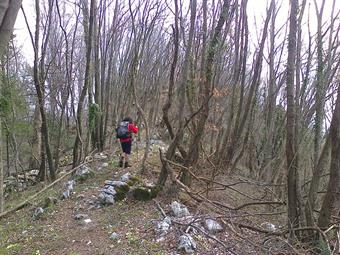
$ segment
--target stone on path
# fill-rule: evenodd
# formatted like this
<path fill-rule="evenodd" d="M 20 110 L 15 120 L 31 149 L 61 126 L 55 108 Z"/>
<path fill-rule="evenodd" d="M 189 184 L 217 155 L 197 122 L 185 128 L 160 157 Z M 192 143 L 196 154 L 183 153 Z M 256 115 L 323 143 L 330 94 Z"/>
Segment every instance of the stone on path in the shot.
<path fill-rule="evenodd" d="M 113 232 L 110 236 L 111 241 L 112 240 L 115 240 L 119 238 L 119 234 L 115 232 Z"/>
<path fill-rule="evenodd" d="M 34 211 L 33 218 L 34 220 L 38 220 L 42 215 L 44 213 L 44 209 L 42 207 L 38 207 L 37 209 L 36 207 L 35 213 Z"/>
<path fill-rule="evenodd" d="M 223 227 L 216 221 L 212 219 L 206 219 L 205 222 L 205 224 L 209 232 L 214 233 L 223 231 Z"/>
<path fill-rule="evenodd" d="M 187 216 L 191 215 L 190 214 L 186 206 L 176 201 L 174 201 L 170 206 L 175 216 L 175 217 L 179 217 L 179 218 Z"/>
<path fill-rule="evenodd" d="M 188 234 L 183 234 L 185 235 L 180 236 L 178 247 L 177 249 L 180 251 L 183 251 L 188 254 L 194 253 L 197 247 L 197 245 L 193 238 Z"/>
<path fill-rule="evenodd" d="M 165 217 L 163 220 L 157 223 L 156 233 L 161 236 L 163 236 L 167 234 L 171 227 L 172 222 L 171 221 L 170 217 Z"/>

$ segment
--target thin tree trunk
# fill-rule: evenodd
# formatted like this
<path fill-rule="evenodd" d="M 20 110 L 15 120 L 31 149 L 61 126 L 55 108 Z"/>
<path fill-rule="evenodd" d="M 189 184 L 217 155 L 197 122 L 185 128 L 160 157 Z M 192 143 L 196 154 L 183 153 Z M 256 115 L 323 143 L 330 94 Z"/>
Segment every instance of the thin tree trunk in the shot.
<path fill-rule="evenodd" d="M 291 5 L 289 21 L 290 23 L 290 29 L 288 39 L 288 52 L 286 85 L 287 95 L 287 115 L 286 130 L 287 134 L 286 137 L 286 147 L 287 169 L 287 177 L 288 199 L 288 226 L 290 230 L 290 237 L 293 238 L 295 234 L 293 230 L 298 227 L 300 222 L 298 213 L 299 209 L 298 196 L 297 192 L 298 178 L 297 152 L 295 142 L 296 144 L 295 129 L 295 112 L 296 110 L 294 100 L 294 78 L 295 72 L 296 50 L 297 21 L 298 0 L 292 0 Z"/>
<path fill-rule="evenodd" d="M 214 30 L 214 33 L 210 42 L 207 52 L 206 65 L 205 67 L 203 87 L 202 106 L 202 110 L 200 114 L 197 126 L 196 132 L 189 146 L 189 151 L 187 156 L 185 160 L 185 166 L 192 166 L 196 164 L 198 159 L 199 153 L 198 149 L 203 136 L 206 121 L 209 115 L 209 103 L 212 93 L 214 87 L 212 82 L 213 78 L 213 67 L 218 44 L 221 38 L 221 34 L 222 28 L 225 23 L 227 19 L 229 8 L 229 1 L 225 0 L 220 14 L 218 22 Z M 182 173 L 181 180 L 185 185 L 190 185 L 191 179 L 189 174 L 187 171 Z"/>
<path fill-rule="evenodd" d="M 317 4 L 315 0 L 314 0 L 316 12 L 317 20 L 317 65 L 315 89 L 315 111 L 314 132 L 315 130 L 314 139 L 314 166 L 316 167 L 320 152 L 321 136 L 321 132 L 323 124 L 324 112 L 324 93 L 325 95 L 324 88 L 324 71 L 323 58 L 322 25 L 322 19 L 325 0 L 322 1 L 321 9 L 318 12 Z"/>
<path fill-rule="evenodd" d="M 340 82 L 338 82 L 337 97 L 336 104 L 332 119 L 330 130 L 331 154 L 330 176 L 327 191 L 322 204 L 318 221 L 318 226 L 322 229 L 326 229 L 330 223 L 331 215 L 339 216 L 340 209 L 340 156 L 340 111 Z"/>
<path fill-rule="evenodd" d="M 3 141 L 2 132 L 2 120 L 0 117 L 0 212 L 1 214 L 4 210 L 4 204 L 5 206 L 4 200 L 4 172 L 3 168 L 2 153 L 2 139 Z"/>
<path fill-rule="evenodd" d="M 22 2 L 22 0 L 5 0 L 0 3 L 0 57 L 2 56 L 6 48 L 11 35 L 16 18 Z M 2 151 L 2 144 L 3 138 L 1 133 L 2 125 L 2 119 L 0 115 L 0 213 L 4 211 L 4 191 L 3 182 L 4 174 L 3 170 Z"/>
<path fill-rule="evenodd" d="M 40 164 L 39 160 L 38 159 L 41 154 L 41 116 L 38 103 L 36 103 L 33 118 L 33 135 L 31 141 L 31 149 L 32 147 L 29 163 L 29 169 L 38 169 Z"/>
<path fill-rule="evenodd" d="M 315 170 L 313 174 L 312 181 L 311 181 L 309 190 L 308 197 L 305 209 L 306 218 L 307 226 L 312 227 L 314 226 L 314 220 L 313 213 L 315 208 L 316 196 L 319 189 L 319 185 L 321 177 L 323 174 L 325 170 L 327 163 L 328 162 L 331 150 L 331 139 L 330 134 L 328 134 L 326 140 L 315 168 L 313 169 Z"/>
<path fill-rule="evenodd" d="M 90 14 L 89 23 L 89 30 L 87 38 L 86 55 L 86 66 L 84 84 L 81 90 L 80 96 L 79 98 L 76 116 L 77 133 L 74 145 L 73 152 L 73 168 L 79 165 L 83 156 L 82 127 L 82 117 L 84 102 L 86 96 L 90 81 L 91 73 L 90 75 L 91 63 L 92 41 L 93 34 L 94 18 L 94 13 L 96 6 L 96 0 L 91 0 Z"/>
<path fill-rule="evenodd" d="M 257 92 L 259 84 L 260 76 L 262 69 L 263 54 L 266 37 L 267 37 L 269 21 L 273 10 L 274 4 L 274 0 L 272 0 L 269 8 L 267 12 L 267 16 L 265 22 L 263 30 L 260 44 L 258 54 L 257 52 L 254 68 L 254 73 L 252 78 L 247 100 L 245 104 L 244 110 L 244 114 L 240 120 L 239 126 L 237 120 L 236 122 L 232 138 L 231 137 L 231 142 L 228 147 L 226 151 L 226 163 L 229 168 L 232 163 L 235 153 L 235 149 L 236 145 L 240 139 L 243 131 L 246 126 L 246 123 L 251 112 L 251 106 L 254 99 L 254 96 Z M 238 118 L 242 115 L 238 112 Z M 241 101 L 239 106 L 241 108 Z"/>

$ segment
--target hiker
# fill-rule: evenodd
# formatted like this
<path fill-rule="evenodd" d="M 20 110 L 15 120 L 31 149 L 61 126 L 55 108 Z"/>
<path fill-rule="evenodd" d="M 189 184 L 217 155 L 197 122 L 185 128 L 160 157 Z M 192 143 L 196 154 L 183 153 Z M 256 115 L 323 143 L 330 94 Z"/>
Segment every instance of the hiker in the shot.
<path fill-rule="evenodd" d="M 129 155 L 131 154 L 132 140 L 132 133 L 137 134 L 139 130 L 137 126 L 133 124 L 133 120 L 129 117 L 125 117 L 116 129 L 117 137 L 120 141 L 123 153 L 123 154 L 120 158 L 119 164 L 119 168 L 124 166 L 126 168 L 131 166 L 129 163 Z"/>

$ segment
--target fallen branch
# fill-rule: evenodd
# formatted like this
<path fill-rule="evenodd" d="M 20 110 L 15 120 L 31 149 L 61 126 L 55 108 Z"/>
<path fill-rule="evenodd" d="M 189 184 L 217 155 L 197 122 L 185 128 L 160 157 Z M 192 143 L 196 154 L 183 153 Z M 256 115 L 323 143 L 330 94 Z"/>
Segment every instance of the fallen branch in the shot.
<path fill-rule="evenodd" d="M 236 189 L 231 187 L 232 186 L 243 183 L 245 182 L 239 182 L 231 184 L 230 185 L 226 184 L 202 177 L 199 177 L 194 174 L 189 168 L 182 165 L 163 158 L 163 162 L 164 160 L 165 162 L 181 168 L 184 169 L 190 173 L 196 180 L 206 182 L 211 182 L 222 186 L 226 189 L 227 188 L 232 190 L 248 198 L 256 200 L 261 200 L 256 198 L 255 198 L 241 192 Z M 284 205 L 284 202 L 278 201 L 262 201 L 258 202 L 253 202 L 244 204 L 234 208 L 221 204 L 222 206 L 232 210 L 239 210 L 245 207 L 252 205 L 266 204 L 269 205 L 276 204 L 280 205 Z"/>
<path fill-rule="evenodd" d="M 225 250 L 231 253 L 236 255 L 236 253 L 235 253 L 230 250 L 234 247 L 229 247 L 223 242 L 217 238 L 211 235 L 199 227 L 194 225 L 195 224 L 190 224 L 191 227 L 197 229 L 195 230 L 199 230 L 201 232 L 207 237 L 213 240 L 225 248 Z"/>
<path fill-rule="evenodd" d="M 30 197 L 13 208 L 0 214 L 0 219 L 4 218 L 6 216 L 11 213 L 15 212 L 27 206 L 33 200 L 45 191 L 53 186 L 58 183 L 66 177 L 72 174 L 73 173 L 82 166 L 93 161 L 86 160 L 85 163 L 82 164 L 76 167 L 53 182 L 35 194 L 31 196 Z"/>
<path fill-rule="evenodd" d="M 165 212 L 162 208 L 157 200 L 154 200 L 155 203 L 158 209 L 161 213 L 164 218 L 167 217 L 166 213 Z"/>

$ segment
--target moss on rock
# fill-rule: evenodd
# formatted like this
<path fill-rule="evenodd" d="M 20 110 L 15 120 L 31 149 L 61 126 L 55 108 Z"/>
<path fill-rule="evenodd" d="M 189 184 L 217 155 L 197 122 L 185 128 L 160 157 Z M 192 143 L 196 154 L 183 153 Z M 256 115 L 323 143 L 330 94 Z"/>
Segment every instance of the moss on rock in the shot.
<path fill-rule="evenodd" d="M 78 174 L 74 175 L 73 179 L 76 181 L 81 182 L 83 182 L 90 178 L 94 177 L 95 175 L 93 171 L 89 170 L 88 172 L 77 175 Z"/>
<path fill-rule="evenodd" d="M 139 187 L 134 188 L 132 192 L 134 199 L 141 201 L 147 201 L 152 199 L 156 197 L 160 191 L 161 190 L 159 186 L 147 187 L 143 186 L 139 186 Z"/>
<path fill-rule="evenodd" d="M 124 200 L 122 199 L 126 198 L 128 191 L 129 193 L 130 187 L 127 183 L 126 185 L 115 186 L 115 191 L 117 192 L 115 196 L 115 199 L 119 201 L 120 200 Z"/>
<path fill-rule="evenodd" d="M 142 179 L 138 178 L 140 177 L 135 176 L 131 176 L 128 182 L 127 183 L 130 187 L 133 186 L 144 184 L 143 183 Z"/>

